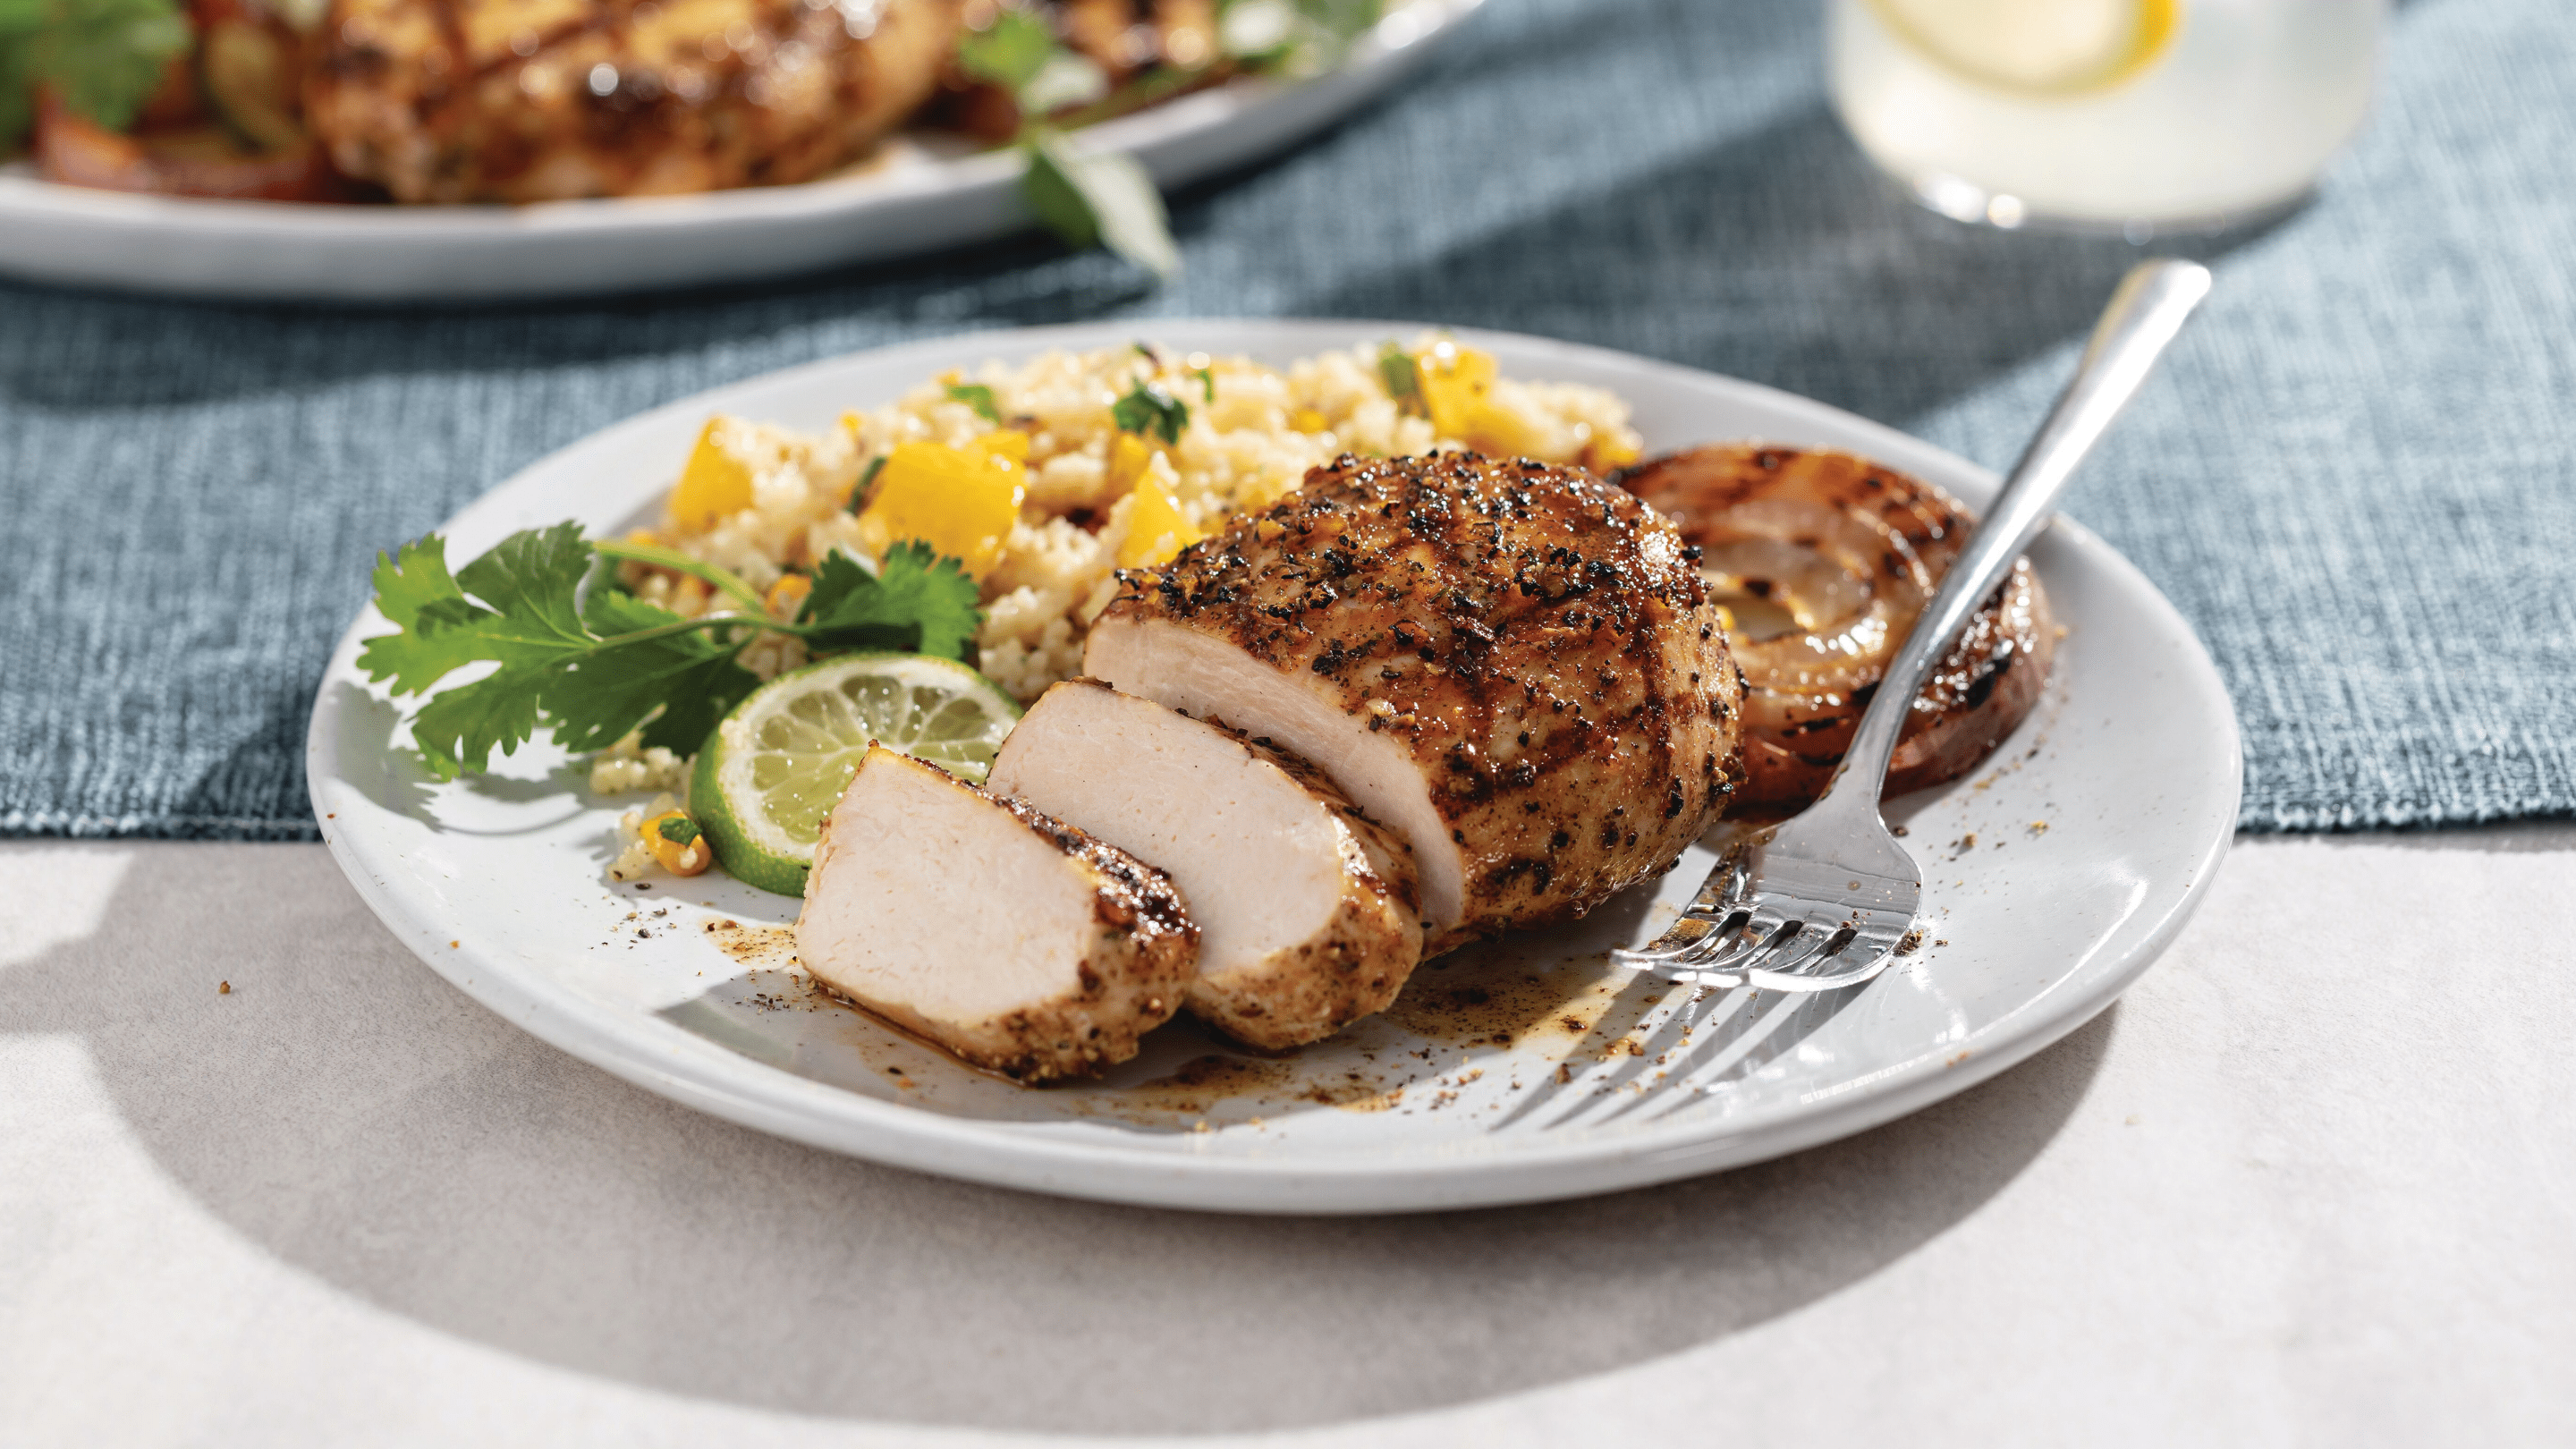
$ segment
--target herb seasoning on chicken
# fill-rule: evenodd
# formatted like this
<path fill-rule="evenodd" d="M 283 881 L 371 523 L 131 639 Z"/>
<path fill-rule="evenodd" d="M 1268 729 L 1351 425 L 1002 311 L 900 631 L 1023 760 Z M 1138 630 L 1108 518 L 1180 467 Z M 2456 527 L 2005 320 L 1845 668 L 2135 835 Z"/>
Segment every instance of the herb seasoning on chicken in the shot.
<path fill-rule="evenodd" d="M 1633 496 L 1578 470 L 1453 453 L 1372 461 L 1350 456 L 1309 472 L 1303 488 L 1261 515 L 1242 516 L 1159 571 L 1132 572 L 1089 636 L 1085 671 L 1121 689 L 1274 741 L 1315 763 L 1370 816 L 1404 833 L 1414 846 L 1432 954 L 1474 936 L 1579 917 L 1627 885 L 1662 871 L 1722 812 L 1740 780 L 1736 735 L 1742 689 L 1714 606 L 1678 532 Z"/>

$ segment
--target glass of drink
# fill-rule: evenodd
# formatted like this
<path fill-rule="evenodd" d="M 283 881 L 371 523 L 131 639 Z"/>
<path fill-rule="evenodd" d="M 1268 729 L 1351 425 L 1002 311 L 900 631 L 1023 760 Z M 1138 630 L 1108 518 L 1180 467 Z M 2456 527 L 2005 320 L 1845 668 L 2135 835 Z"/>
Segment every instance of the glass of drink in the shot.
<path fill-rule="evenodd" d="M 2135 242 L 2161 231 L 2208 229 L 2255 219 L 2294 203 L 2361 124 L 2373 89 L 2387 0 L 1830 0 L 1829 72 L 1833 104 L 1861 148 L 1933 210 L 2006 228 L 2041 222 L 2125 231 Z"/>

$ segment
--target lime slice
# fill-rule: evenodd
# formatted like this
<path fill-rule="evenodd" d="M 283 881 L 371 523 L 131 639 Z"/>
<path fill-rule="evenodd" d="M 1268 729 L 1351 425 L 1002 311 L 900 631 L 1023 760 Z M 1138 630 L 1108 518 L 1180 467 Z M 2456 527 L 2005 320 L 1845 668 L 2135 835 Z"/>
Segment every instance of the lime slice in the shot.
<path fill-rule="evenodd" d="M 2177 30 L 2181 0 L 1869 0 L 1881 19 L 1908 44 L 1968 79 L 2004 89 L 2050 96 L 2073 96 L 2111 88 L 2136 75 L 2166 50 Z"/>
<path fill-rule="evenodd" d="M 748 696 L 719 725 L 699 755 L 692 781 L 690 806 L 726 871 L 749 885 L 785 894 L 802 895 L 822 823 L 844 792 L 872 741 L 932 763 L 972 783 L 983 781 L 1002 741 L 1023 711 L 1008 692 L 957 661 L 909 654 L 863 653 L 835 657 L 781 676 Z"/>

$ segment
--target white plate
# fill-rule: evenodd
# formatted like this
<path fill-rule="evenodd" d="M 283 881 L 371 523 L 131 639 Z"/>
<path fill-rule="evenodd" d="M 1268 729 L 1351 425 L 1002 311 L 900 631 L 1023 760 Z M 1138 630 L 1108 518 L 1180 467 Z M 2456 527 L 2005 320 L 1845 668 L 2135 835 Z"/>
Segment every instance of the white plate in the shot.
<path fill-rule="evenodd" d="M 815 1002 L 761 945 L 799 906 L 713 875 L 641 889 L 605 881 L 618 802 L 587 799 L 559 751 L 529 749 L 480 782 L 437 786 L 392 742 L 396 716 L 352 666 L 362 639 L 389 627 L 370 609 L 339 644 L 318 700 L 309 742 L 313 797 L 331 848 L 369 905 L 435 969 L 499 1013 L 565 1050 L 670 1098 L 779 1135 L 893 1164 L 1028 1189 L 1149 1204 L 1254 1212 L 1412 1210 L 1564 1197 L 1671 1179 L 1762 1159 L 1859 1131 L 1966 1088 L 2051 1044 L 2108 1004 L 2174 935 L 2230 841 L 2241 782 L 2233 714 L 2213 667 L 2184 622 L 2136 570 L 2091 534 L 2061 519 L 2032 551 L 2067 636 L 2048 695 L 2019 732 L 1972 778 L 1895 802 L 1926 873 L 1934 943 L 1865 987 L 1821 997 L 1735 994 L 1672 1056 L 1662 987 L 1613 975 L 1600 952 L 1654 936 L 1694 888 L 1710 857 L 1697 847 L 1668 878 L 1620 897 L 1579 927 L 1482 948 L 1425 968 L 1397 1010 L 1285 1060 L 1233 1055 L 1184 1022 L 1155 1033 L 1145 1055 L 1095 1086 L 1025 1090 L 977 1075 L 851 1011 Z M 1183 349 L 1246 354 L 1269 364 L 1418 330 L 1412 323 L 1211 320 L 1098 324 L 960 336 L 815 363 L 706 393 L 617 425 L 535 464 L 464 511 L 444 531 L 458 563 L 517 529 L 575 518 L 601 533 L 652 510 L 706 414 L 717 409 L 816 430 L 946 368 L 1152 337 Z M 1929 445 L 1813 402 L 1693 370 L 1525 336 L 1465 332 L 1513 377 L 1593 382 L 1627 397 L 1651 449 L 1746 437 L 1856 449 L 1982 502 L 1995 478 Z"/>
<path fill-rule="evenodd" d="M 1033 224 L 1017 190 L 1021 161 L 1009 152 L 939 155 L 901 137 L 865 168 L 820 182 L 684 196 L 556 202 L 519 207 L 314 205 L 133 195 L 46 183 L 22 163 L 0 169 L 0 274 L 53 283 L 222 297 L 453 300 L 573 295 L 755 279 L 938 249 L 1013 233 Z M 1166 190 L 1242 165 L 1284 148 L 1388 90 L 1484 0 L 1415 0 L 1385 17 L 1332 72 L 1294 86 L 1250 77 L 1084 130 L 1080 145 L 1134 154 Z"/>

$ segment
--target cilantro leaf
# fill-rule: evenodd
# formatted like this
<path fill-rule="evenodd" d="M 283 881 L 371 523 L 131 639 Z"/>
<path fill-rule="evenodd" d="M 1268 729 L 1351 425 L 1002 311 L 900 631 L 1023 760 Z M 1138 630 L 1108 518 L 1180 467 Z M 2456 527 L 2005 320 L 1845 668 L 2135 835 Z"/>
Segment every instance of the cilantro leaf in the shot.
<path fill-rule="evenodd" d="M 413 739 L 430 771 L 442 780 L 485 771 L 493 749 L 508 755 L 530 739 L 541 720 L 541 700 L 545 683 L 554 670 L 551 666 L 509 666 L 473 683 L 445 689 L 432 696 L 412 720 Z"/>
<path fill-rule="evenodd" d="M 1030 79 L 1018 88 L 1016 96 L 1019 111 L 1025 116 L 1045 116 L 1102 102 L 1112 93 L 1108 74 L 1094 61 L 1078 52 L 1060 47 L 1053 51 Z"/>
<path fill-rule="evenodd" d="M 701 837 L 699 827 L 685 815 L 670 815 L 662 818 L 656 828 L 662 839 L 684 847 L 695 843 Z"/>
<path fill-rule="evenodd" d="M 1249 68 L 1313 74 L 1340 62 L 1352 45 L 1384 16 L 1383 0 L 1220 0 L 1218 34 L 1220 51 Z"/>
<path fill-rule="evenodd" d="M 1190 375 L 1196 376 L 1202 383 L 1204 400 L 1211 405 L 1215 402 L 1216 387 L 1211 366 L 1197 369 Z"/>
<path fill-rule="evenodd" d="M 565 663 L 594 643 L 572 606 L 580 583 L 591 565 L 591 551 L 577 524 L 566 522 L 550 529 L 522 531 L 449 578 L 442 543 L 435 535 L 406 546 L 376 569 L 379 610 L 400 626 L 400 633 L 372 638 L 358 660 L 372 680 L 393 682 L 396 693 L 421 694 L 461 666 L 488 661 L 502 666 L 488 677 L 442 691 L 428 702 L 414 721 L 414 739 L 434 772 L 446 778 L 485 768 L 494 748 L 509 753 L 530 737 L 540 720 L 546 688 Z"/>
<path fill-rule="evenodd" d="M 187 48 L 192 33 L 189 23 L 173 0 L 0 0 L 0 148 L 14 144 L 31 122 L 35 87 L 50 83 L 70 110 L 108 129 L 122 130 L 158 85 L 167 61 Z"/>
<path fill-rule="evenodd" d="M 826 555 L 813 573 L 813 588 L 798 619 L 812 630 L 808 637 L 816 647 L 836 650 L 884 649 L 972 661 L 972 642 L 982 620 L 976 585 L 956 560 L 937 556 L 926 544 L 907 540 L 888 551 L 879 573 L 871 576 L 856 560 L 838 551 Z"/>
<path fill-rule="evenodd" d="M 1190 408 L 1156 383 L 1142 382 L 1111 406 L 1113 421 L 1123 431 L 1137 434 L 1158 433 L 1167 444 L 1176 444 L 1189 421 Z"/>
<path fill-rule="evenodd" d="M 467 638 L 456 635 L 435 643 L 414 631 L 423 608 L 447 599 L 462 600 L 462 594 L 445 563 L 443 538 L 434 533 L 404 545 L 393 555 L 380 554 L 373 576 L 377 607 L 401 632 L 369 639 L 356 661 L 372 681 L 392 680 L 396 694 L 423 692 L 453 670 L 480 658 Z"/>
<path fill-rule="evenodd" d="M 959 39 L 955 53 L 960 67 L 972 78 L 996 84 L 1016 93 L 1039 73 L 1056 49 L 1056 40 L 1044 22 L 1026 10 L 1002 9 L 987 28 L 966 31 Z"/>
<path fill-rule="evenodd" d="M 944 386 L 948 399 L 965 403 L 986 420 L 998 425 L 1002 421 L 991 387 L 983 385 L 964 385 L 951 383 Z"/>
<path fill-rule="evenodd" d="M 1419 385 L 1416 365 L 1410 354 L 1395 342 L 1389 341 L 1382 345 L 1378 361 L 1379 370 L 1390 395 L 1400 403 L 1419 396 Z"/>
<path fill-rule="evenodd" d="M 1148 173 L 1133 157 L 1116 151 L 1082 152 L 1071 146 L 1059 131 L 1032 126 L 1021 144 L 1027 158 L 1022 183 L 1023 198 L 1040 220 L 1072 246 L 1084 249 L 1097 243 L 1165 279 L 1177 274 L 1182 266 L 1160 195 Z"/>
<path fill-rule="evenodd" d="M 623 641 L 619 638 L 682 623 L 678 615 L 613 588 L 594 588 L 585 607 L 585 620 L 604 642 L 571 665 L 544 690 L 543 703 L 555 739 L 568 751 L 583 753 L 604 749 L 641 724 L 644 745 L 669 748 L 680 754 L 694 753 L 723 716 L 760 684 L 758 678 L 734 661 L 750 631 L 718 630 L 673 633 Z"/>
<path fill-rule="evenodd" d="M 576 610 L 577 590 L 591 569 L 593 553 L 578 524 L 569 521 L 547 528 L 516 533 L 457 572 L 456 583 L 485 608 L 460 599 L 436 600 L 424 605 L 415 626 L 424 631 L 460 629 L 469 631 L 502 662 L 554 662 L 593 643 Z"/>
<path fill-rule="evenodd" d="M 1071 174 L 1065 151 L 1060 145 L 1046 145 L 1040 137 L 1034 136 L 1023 143 L 1027 168 L 1022 181 L 1023 198 L 1042 223 L 1073 248 L 1086 249 L 1099 243 L 1100 225 L 1091 203 Z"/>
<path fill-rule="evenodd" d="M 1346 44 L 1357 39 L 1381 19 L 1385 8 L 1382 0 L 1297 0 L 1297 8 L 1302 18 L 1313 28 L 1329 39 Z"/>
<path fill-rule="evenodd" d="M 378 607 L 401 631 L 370 639 L 357 661 L 373 681 L 392 681 L 396 693 L 421 693 L 458 668 L 483 660 L 528 669 L 556 662 L 589 639 L 571 609 L 571 598 L 588 567 L 590 552 L 576 525 L 568 523 L 549 530 L 520 532 L 451 578 L 445 565 L 443 541 L 434 534 L 404 546 L 391 559 L 381 555 L 375 574 Z M 559 607 L 548 594 L 561 594 Z"/>

